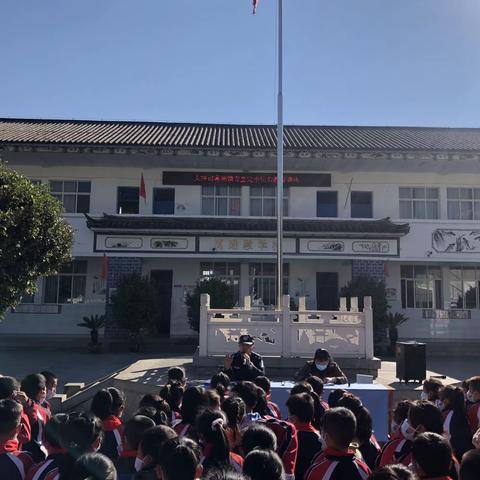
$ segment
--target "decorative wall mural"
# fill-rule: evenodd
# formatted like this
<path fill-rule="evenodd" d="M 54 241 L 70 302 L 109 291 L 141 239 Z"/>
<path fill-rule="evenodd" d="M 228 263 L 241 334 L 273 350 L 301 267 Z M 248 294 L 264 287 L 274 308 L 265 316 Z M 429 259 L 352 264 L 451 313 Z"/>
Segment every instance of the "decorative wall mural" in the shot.
<path fill-rule="evenodd" d="M 105 240 L 105 247 L 108 248 L 131 249 L 138 249 L 142 247 L 143 243 L 142 238 L 130 237 L 106 237 Z"/>
<path fill-rule="evenodd" d="M 313 252 L 344 252 L 345 248 L 344 242 L 340 241 L 332 241 L 316 240 L 312 240 L 308 242 L 308 251 Z"/>
<path fill-rule="evenodd" d="M 480 253 L 480 230 L 445 229 L 437 229 L 433 232 L 432 239 L 432 246 L 435 251 L 439 253 Z"/>

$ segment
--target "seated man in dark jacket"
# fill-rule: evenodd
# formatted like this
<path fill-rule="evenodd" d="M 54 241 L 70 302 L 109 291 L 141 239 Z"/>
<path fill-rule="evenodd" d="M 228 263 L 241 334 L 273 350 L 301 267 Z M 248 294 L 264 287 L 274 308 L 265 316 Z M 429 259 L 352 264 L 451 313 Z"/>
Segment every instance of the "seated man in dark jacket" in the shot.
<path fill-rule="evenodd" d="M 264 365 L 262 357 L 253 351 L 254 339 L 251 335 L 241 335 L 239 338 L 239 351 L 232 355 L 228 354 L 226 355 L 224 363 L 224 371 L 233 381 L 252 381 L 259 376 L 264 375 Z"/>
<path fill-rule="evenodd" d="M 295 377 L 295 381 L 302 381 L 311 376 L 317 376 L 325 382 L 323 383 L 343 384 L 347 383 L 347 378 L 340 368 L 332 359 L 328 351 L 321 348 L 316 350 L 313 360 L 306 363 L 297 373 Z"/>

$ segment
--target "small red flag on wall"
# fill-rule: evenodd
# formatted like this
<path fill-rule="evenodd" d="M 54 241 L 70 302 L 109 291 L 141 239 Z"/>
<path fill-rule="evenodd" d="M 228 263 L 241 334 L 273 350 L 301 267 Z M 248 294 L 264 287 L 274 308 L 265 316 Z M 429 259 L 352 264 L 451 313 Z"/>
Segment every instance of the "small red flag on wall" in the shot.
<path fill-rule="evenodd" d="M 139 196 L 143 198 L 146 203 L 146 191 L 144 178 L 143 173 L 141 174 L 140 191 Z"/>
<path fill-rule="evenodd" d="M 255 16 L 256 12 L 256 11 L 258 3 L 259 0 L 253 0 L 253 13 Z"/>
<path fill-rule="evenodd" d="M 108 274 L 108 258 L 104 252 L 104 254 L 102 260 L 101 279 L 101 280 L 106 281 Z"/>

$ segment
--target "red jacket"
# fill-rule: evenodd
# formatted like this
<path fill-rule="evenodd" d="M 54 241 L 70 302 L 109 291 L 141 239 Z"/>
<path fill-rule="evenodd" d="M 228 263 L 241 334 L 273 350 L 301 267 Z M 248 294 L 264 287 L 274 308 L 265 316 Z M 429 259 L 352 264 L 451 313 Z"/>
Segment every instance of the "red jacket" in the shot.
<path fill-rule="evenodd" d="M 30 422 L 28 416 L 25 412 L 23 412 L 21 418 L 21 429 L 18 435 L 17 436 L 19 443 L 19 447 L 21 450 L 21 446 L 31 441 L 31 427 Z"/>
<path fill-rule="evenodd" d="M 401 463 L 405 465 L 405 459 L 408 463 L 406 465 L 408 466 L 410 462 L 410 454 L 412 446 L 412 442 L 402 437 L 397 439 L 391 440 L 385 444 L 377 460 L 378 466 L 392 465 L 393 464 Z"/>
<path fill-rule="evenodd" d="M 3 443 L 0 443 L 0 470 L 1 478 L 7 480 L 24 480 L 27 472 L 33 465 L 33 460 L 29 453 L 25 452 L 19 451 L 19 444 L 17 440 L 9 440 Z"/>
<path fill-rule="evenodd" d="M 480 425 L 480 401 L 467 405 L 467 412 L 468 422 L 469 422 L 472 434 L 474 434 L 478 429 Z"/>
<path fill-rule="evenodd" d="M 43 445 L 43 439 L 45 426 L 51 416 L 48 410 L 38 403 L 30 399 L 24 407 L 24 411 L 28 418 L 31 428 L 31 440 L 22 445 L 23 450 L 28 451 L 32 456 L 35 462 L 44 461 L 48 453 Z"/>
<path fill-rule="evenodd" d="M 312 465 L 307 471 L 304 478 L 306 480 L 367 480 L 371 472 L 368 466 L 362 461 L 355 457 L 355 452 L 351 450 L 345 451 L 338 451 L 328 448 L 319 458 L 319 462 Z"/>
<path fill-rule="evenodd" d="M 29 470 L 27 475 L 26 480 L 58 480 L 60 474 L 59 469 L 60 464 L 62 460 L 64 453 L 60 450 L 56 453 L 51 453 L 44 462 L 39 463 L 35 465 Z"/>
<path fill-rule="evenodd" d="M 113 461 L 117 459 L 122 453 L 124 446 L 124 435 L 122 421 L 117 417 L 112 415 L 106 418 L 102 421 L 102 429 L 104 433 L 104 438 L 99 452 L 107 456 Z"/>

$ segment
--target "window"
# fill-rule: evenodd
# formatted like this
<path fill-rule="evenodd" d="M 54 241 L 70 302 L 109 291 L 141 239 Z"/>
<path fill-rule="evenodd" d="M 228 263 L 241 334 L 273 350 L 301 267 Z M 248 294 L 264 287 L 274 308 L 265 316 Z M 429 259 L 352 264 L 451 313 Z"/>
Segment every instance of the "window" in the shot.
<path fill-rule="evenodd" d="M 259 299 L 263 305 L 272 306 L 276 304 L 276 263 L 249 263 L 250 289 L 250 294 L 253 299 Z M 288 284 L 289 268 L 288 264 L 284 264 L 283 273 L 283 294 L 288 294 Z"/>
<path fill-rule="evenodd" d="M 239 186 L 221 185 L 206 185 L 202 187 L 202 215 L 231 216 L 236 216 L 240 215 L 240 207 L 241 187 Z"/>
<path fill-rule="evenodd" d="M 239 292 L 240 282 L 240 263 L 211 262 L 201 262 L 201 278 L 212 278 L 214 277 L 224 281 L 233 287 L 234 299 L 237 305 L 239 303 L 240 291 Z"/>
<path fill-rule="evenodd" d="M 455 266 L 449 268 L 449 281 L 450 303 L 450 308 L 469 309 L 474 309 L 479 308 L 480 269 L 470 266 Z"/>
<path fill-rule="evenodd" d="M 276 216 L 276 187 L 270 186 L 250 186 L 250 216 Z M 288 187 L 284 187 L 283 194 L 283 215 L 288 217 L 288 203 L 289 191 Z"/>
<path fill-rule="evenodd" d="M 480 220 L 480 188 L 447 188 L 447 203 L 448 219 L 474 220 Z"/>
<path fill-rule="evenodd" d="M 372 218 L 373 216 L 372 196 L 372 192 L 352 191 L 351 194 L 351 218 Z"/>
<path fill-rule="evenodd" d="M 153 188 L 153 214 L 160 214 L 169 215 L 174 214 L 175 210 L 175 189 L 171 188 Z"/>
<path fill-rule="evenodd" d="M 400 218 L 411 219 L 439 219 L 439 188 L 419 187 L 399 187 L 400 209 Z"/>
<path fill-rule="evenodd" d="M 44 303 L 67 304 L 85 303 L 86 285 L 87 261 L 81 260 L 75 260 L 64 266 L 59 274 L 55 276 L 46 277 L 44 296 Z"/>
<path fill-rule="evenodd" d="M 62 202 L 64 209 L 66 213 L 89 213 L 90 202 L 91 182 L 89 181 L 73 181 L 75 180 L 61 181 L 53 180 L 49 182 L 51 194 Z"/>
<path fill-rule="evenodd" d="M 42 181 L 38 179 L 30 179 L 30 180 L 32 184 L 37 186 L 42 184 Z"/>
<path fill-rule="evenodd" d="M 139 214 L 139 187 L 118 187 L 117 192 L 117 213 L 122 214 Z"/>
<path fill-rule="evenodd" d="M 442 309 L 442 290 L 441 269 L 437 266 L 413 265 L 401 265 L 401 294 L 402 308 L 431 308 Z"/>
<path fill-rule="evenodd" d="M 337 191 L 322 191 L 317 193 L 317 217 L 337 217 Z"/>

